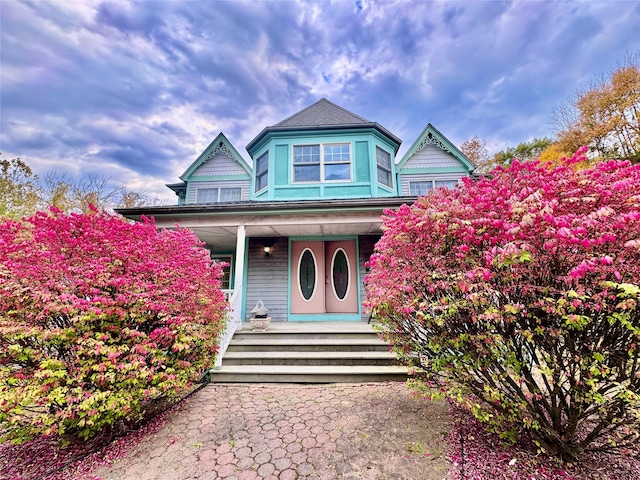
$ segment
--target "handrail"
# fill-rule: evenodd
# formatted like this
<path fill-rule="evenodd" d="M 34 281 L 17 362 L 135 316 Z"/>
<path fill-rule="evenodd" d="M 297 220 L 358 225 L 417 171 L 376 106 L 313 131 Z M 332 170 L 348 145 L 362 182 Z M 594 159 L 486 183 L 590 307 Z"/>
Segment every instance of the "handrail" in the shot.
<path fill-rule="evenodd" d="M 224 331 L 219 339 L 219 346 L 214 367 L 217 370 L 221 368 L 223 357 L 236 331 L 242 329 L 240 298 L 240 292 L 239 288 L 234 290 L 225 290 L 225 295 L 227 296 L 229 305 L 229 317 Z"/>

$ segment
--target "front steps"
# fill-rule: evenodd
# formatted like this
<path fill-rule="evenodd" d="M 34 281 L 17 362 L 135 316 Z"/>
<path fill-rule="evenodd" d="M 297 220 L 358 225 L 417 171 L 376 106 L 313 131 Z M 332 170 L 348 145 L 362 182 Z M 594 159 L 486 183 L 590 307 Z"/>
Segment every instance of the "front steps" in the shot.
<path fill-rule="evenodd" d="M 381 340 L 369 324 L 362 322 L 351 322 L 347 323 L 333 322 L 322 323 L 316 322 L 286 322 L 272 323 L 266 332 L 252 332 L 248 324 L 235 334 L 222 361 L 222 369 L 213 371 L 212 381 L 218 383 L 354 383 L 392 381 L 406 381 L 408 369 L 398 365 L 395 355 L 389 351 L 388 345 Z"/>

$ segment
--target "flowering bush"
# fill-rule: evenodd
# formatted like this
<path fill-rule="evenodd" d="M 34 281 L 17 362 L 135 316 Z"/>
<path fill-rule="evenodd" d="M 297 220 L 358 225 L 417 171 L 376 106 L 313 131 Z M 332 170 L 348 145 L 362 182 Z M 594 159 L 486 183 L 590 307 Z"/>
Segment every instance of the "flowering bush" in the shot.
<path fill-rule="evenodd" d="M 151 220 L 132 224 L 105 213 L 67 215 L 53 208 L 50 213 L 39 213 L 21 223 L 7 220 L 0 224 L 0 427 L 5 439 L 21 442 L 38 435 L 73 433 L 87 439 L 103 428 L 139 418 L 147 401 L 164 396 L 174 396 L 200 377 L 203 371 L 214 363 L 218 336 L 224 326 L 227 305 L 220 287 L 221 270 L 209 257 L 194 234 L 184 229 L 158 231 Z"/>
<path fill-rule="evenodd" d="M 384 325 L 385 335 L 407 361 L 425 370 L 423 387 L 439 385 L 439 392 L 459 402 L 507 439 L 514 438 L 517 429 L 529 431 L 540 449 L 566 459 L 578 457 L 581 452 L 619 448 L 637 441 L 640 415 L 640 308 L 640 166 L 620 161 L 602 162 L 592 169 L 575 171 L 569 165 L 552 168 L 538 162 L 514 163 L 507 169 L 495 168 L 490 179 L 466 180 L 455 190 L 440 189 L 395 212 L 386 212 L 383 235 L 371 260 L 367 303 Z M 580 150 L 568 163 L 583 161 L 584 150 Z"/>

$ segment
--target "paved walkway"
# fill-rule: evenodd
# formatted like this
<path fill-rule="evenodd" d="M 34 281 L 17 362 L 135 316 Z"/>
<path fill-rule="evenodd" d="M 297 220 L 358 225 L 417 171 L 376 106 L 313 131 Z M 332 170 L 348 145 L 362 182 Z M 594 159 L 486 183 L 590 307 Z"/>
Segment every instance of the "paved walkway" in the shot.
<path fill-rule="evenodd" d="M 104 480 L 152 480 L 211 479 L 240 480 L 257 479 L 280 480 L 309 479 L 440 480 L 447 477 L 446 442 L 444 436 L 450 427 L 445 405 L 414 398 L 404 383 L 379 383 L 375 384 L 294 385 L 272 384 L 255 385 L 211 384 L 177 406 L 162 429 L 145 439 L 109 468 L 102 467 L 92 473 L 92 477 Z"/>

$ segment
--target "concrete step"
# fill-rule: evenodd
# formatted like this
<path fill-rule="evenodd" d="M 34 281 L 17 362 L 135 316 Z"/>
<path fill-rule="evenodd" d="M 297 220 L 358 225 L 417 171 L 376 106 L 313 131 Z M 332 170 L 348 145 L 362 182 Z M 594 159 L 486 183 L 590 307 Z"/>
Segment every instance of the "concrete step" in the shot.
<path fill-rule="evenodd" d="M 243 325 L 243 329 L 236 332 L 222 360 L 222 368 L 213 371 L 212 380 L 217 383 L 253 383 L 257 382 L 280 383 L 327 383 L 395 381 L 406 381 L 408 373 L 406 367 L 398 366 L 396 357 L 385 342 L 375 333 L 371 325 L 363 322 L 324 322 L 320 323 L 304 322 L 299 323 L 273 322 L 266 332 L 253 332 L 248 325 Z"/>
<path fill-rule="evenodd" d="M 228 351 L 224 357 L 224 365 L 284 365 L 341 366 L 367 365 L 372 366 L 393 366 L 398 364 L 396 355 L 388 351 L 355 351 L 351 352 L 329 351 L 248 351 Z"/>
<path fill-rule="evenodd" d="M 367 339 L 355 339 L 335 338 L 327 336 L 324 338 L 302 339 L 255 338 L 250 338 L 235 335 L 227 350 L 228 352 L 237 351 L 322 351 L 388 351 L 389 347 L 381 339 L 374 337 Z"/>
<path fill-rule="evenodd" d="M 405 381 L 408 374 L 407 368 L 402 366 L 290 366 L 240 365 L 223 365 L 223 368 L 212 375 L 212 382 L 217 383 L 361 383 L 391 381 Z"/>

